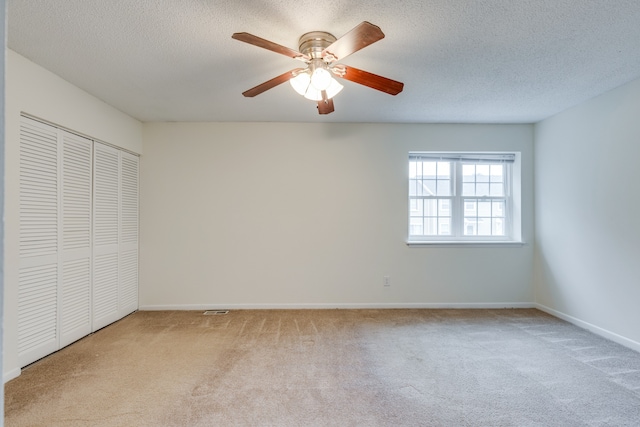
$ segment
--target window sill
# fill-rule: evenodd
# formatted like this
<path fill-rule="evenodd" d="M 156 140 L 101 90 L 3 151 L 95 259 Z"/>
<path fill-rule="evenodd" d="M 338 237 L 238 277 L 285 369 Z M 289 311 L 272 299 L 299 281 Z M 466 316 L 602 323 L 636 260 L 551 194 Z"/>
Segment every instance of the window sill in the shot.
<path fill-rule="evenodd" d="M 526 246 L 527 242 L 517 241 L 409 241 L 405 243 L 410 247 L 519 247 Z"/>

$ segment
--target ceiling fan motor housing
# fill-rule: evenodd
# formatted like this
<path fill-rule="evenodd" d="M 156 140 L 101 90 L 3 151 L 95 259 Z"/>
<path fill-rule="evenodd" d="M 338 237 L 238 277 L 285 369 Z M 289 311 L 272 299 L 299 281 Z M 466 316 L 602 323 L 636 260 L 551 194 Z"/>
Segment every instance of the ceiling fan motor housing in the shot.
<path fill-rule="evenodd" d="M 302 35 L 299 40 L 299 51 L 304 54 L 314 59 L 322 59 L 322 51 L 336 41 L 336 37 L 327 32 L 319 31 L 312 31 L 314 32 L 309 32 Z"/>

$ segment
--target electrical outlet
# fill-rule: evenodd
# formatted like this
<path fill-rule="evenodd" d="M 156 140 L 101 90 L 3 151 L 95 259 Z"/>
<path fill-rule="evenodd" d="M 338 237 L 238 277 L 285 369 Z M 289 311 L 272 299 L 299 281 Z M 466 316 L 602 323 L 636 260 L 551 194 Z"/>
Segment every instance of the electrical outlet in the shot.
<path fill-rule="evenodd" d="M 390 280 L 390 276 L 386 275 L 384 276 L 383 277 L 383 283 L 384 287 L 389 287 L 391 284 Z"/>

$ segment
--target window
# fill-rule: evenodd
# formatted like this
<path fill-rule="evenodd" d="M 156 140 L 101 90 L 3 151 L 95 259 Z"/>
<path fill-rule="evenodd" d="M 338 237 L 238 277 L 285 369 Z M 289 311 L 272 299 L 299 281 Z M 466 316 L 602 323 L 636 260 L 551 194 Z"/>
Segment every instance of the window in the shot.
<path fill-rule="evenodd" d="M 520 182 L 514 179 L 514 164 L 519 164 L 516 153 L 461 153 L 411 152 L 409 156 L 409 243 L 432 242 L 473 242 L 516 241 L 520 239 L 519 221 L 513 217 L 514 207 L 514 200 L 519 203 L 520 188 L 514 188 L 514 182 Z"/>

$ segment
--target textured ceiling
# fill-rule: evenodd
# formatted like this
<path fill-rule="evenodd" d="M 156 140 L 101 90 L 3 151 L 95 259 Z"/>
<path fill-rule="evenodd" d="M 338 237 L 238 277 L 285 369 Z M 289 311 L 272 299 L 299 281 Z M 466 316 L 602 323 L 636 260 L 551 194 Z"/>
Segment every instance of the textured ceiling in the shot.
<path fill-rule="evenodd" d="M 8 0 L 8 47 L 122 111 L 142 121 L 431 122 L 516 123 L 535 122 L 640 76 L 640 0 L 410 0 L 402 1 L 300 0 L 296 1 L 274 0 Z M 296 94 L 286 83 L 253 98 L 244 98 L 240 93 L 301 64 L 296 60 L 231 39 L 233 32 L 248 32 L 296 50 L 299 36 L 307 31 L 325 30 L 339 37 L 364 20 L 379 26 L 387 37 L 345 59 L 343 63 L 406 83 L 403 92 L 394 97 L 345 80 L 345 88 L 335 99 L 335 113 L 319 117 L 315 104 Z"/>

